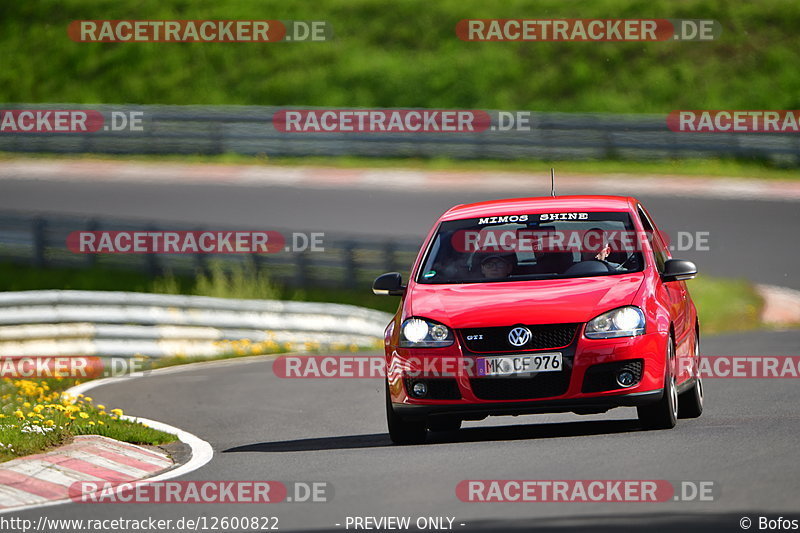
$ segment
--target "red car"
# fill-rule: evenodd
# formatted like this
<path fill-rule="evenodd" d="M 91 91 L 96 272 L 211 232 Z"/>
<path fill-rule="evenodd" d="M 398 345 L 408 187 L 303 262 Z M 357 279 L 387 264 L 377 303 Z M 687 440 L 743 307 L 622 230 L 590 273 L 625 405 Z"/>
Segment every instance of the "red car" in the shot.
<path fill-rule="evenodd" d="M 635 198 L 607 196 L 564 196 L 499 200 L 456 206 L 445 213 L 431 230 L 415 262 L 406 286 L 398 272 L 378 276 L 373 285 L 374 293 L 401 296 L 400 307 L 385 332 L 387 422 L 392 441 L 399 444 L 423 443 L 429 431 L 455 431 L 464 420 L 480 420 L 488 416 L 562 412 L 594 415 L 619 406 L 636 406 L 641 424 L 648 428 L 673 428 L 678 418 L 698 417 L 703 411 L 703 388 L 699 373 L 699 325 L 696 310 L 683 280 L 696 276 L 694 263 L 671 258 L 666 235 L 660 232 L 643 206 Z"/>

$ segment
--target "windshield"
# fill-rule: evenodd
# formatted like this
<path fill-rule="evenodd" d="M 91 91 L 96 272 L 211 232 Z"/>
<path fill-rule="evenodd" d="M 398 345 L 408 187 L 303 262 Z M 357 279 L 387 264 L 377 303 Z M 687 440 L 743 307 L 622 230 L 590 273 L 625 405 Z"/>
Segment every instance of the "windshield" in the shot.
<path fill-rule="evenodd" d="M 642 270 L 644 264 L 636 233 L 627 212 L 584 212 L 580 213 L 532 213 L 513 215 L 491 216 L 443 222 L 434 237 L 417 278 L 417 283 L 430 284 L 469 283 L 566 278 L 623 274 Z"/>

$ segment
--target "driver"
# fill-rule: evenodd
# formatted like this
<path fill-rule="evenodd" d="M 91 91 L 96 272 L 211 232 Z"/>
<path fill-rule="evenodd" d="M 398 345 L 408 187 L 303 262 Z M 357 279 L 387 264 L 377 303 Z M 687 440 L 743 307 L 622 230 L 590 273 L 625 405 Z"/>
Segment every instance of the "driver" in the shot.
<path fill-rule="evenodd" d="M 481 264 L 481 273 L 485 279 L 501 279 L 509 277 L 516 261 L 515 258 L 510 255 L 493 254 L 482 259 Z"/>

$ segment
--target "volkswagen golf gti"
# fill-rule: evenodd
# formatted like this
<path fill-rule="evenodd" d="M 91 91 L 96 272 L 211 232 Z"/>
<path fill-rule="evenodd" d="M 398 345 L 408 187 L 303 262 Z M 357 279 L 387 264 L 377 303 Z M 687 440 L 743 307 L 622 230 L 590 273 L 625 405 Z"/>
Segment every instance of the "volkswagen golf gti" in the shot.
<path fill-rule="evenodd" d="M 398 272 L 383 274 L 373 284 L 373 293 L 400 296 L 399 308 L 385 331 L 386 385 L 386 414 L 390 438 L 397 444 L 423 443 L 429 431 L 456 431 L 465 420 L 481 420 L 488 416 L 564 412 L 593 415 L 620 406 L 635 406 L 642 426 L 649 429 L 672 429 L 678 418 L 699 417 L 703 409 L 703 387 L 699 372 L 700 324 L 685 282 L 698 273 L 693 262 L 671 258 L 667 235 L 658 230 L 647 210 L 635 198 L 585 195 L 498 200 L 455 206 L 440 217 L 428 235 L 413 266 L 406 285 Z"/>

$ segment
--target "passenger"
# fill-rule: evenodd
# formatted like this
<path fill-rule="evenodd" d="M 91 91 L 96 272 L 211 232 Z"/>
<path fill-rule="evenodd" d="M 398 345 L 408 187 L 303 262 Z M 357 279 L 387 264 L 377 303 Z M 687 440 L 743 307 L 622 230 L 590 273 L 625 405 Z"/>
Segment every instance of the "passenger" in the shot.
<path fill-rule="evenodd" d="M 583 238 L 584 251 L 581 252 L 581 261 L 598 260 L 604 261 L 611 252 L 611 248 L 605 238 L 604 232 L 601 228 L 595 227 L 585 232 Z"/>
<path fill-rule="evenodd" d="M 610 261 L 609 257 L 613 255 L 612 259 L 616 259 L 621 253 L 615 252 L 611 250 L 620 250 L 620 245 L 618 241 L 610 241 L 606 238 L 605 233 L 601 228 L 593 228 L 585 232 L 583 240 L 584 246 L 590 250 L 581 252 L 581 260 L 584 261 L 596 260 L 604 262 L 612 271 L 619 268 L 621 262 L 614 261 Z M 623 260 L 625 255 L 623 251 Z M 595 252 L 599 247 L 599 251 Z"/>

